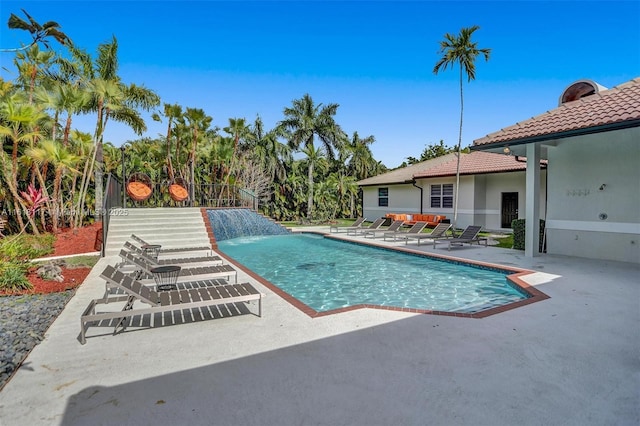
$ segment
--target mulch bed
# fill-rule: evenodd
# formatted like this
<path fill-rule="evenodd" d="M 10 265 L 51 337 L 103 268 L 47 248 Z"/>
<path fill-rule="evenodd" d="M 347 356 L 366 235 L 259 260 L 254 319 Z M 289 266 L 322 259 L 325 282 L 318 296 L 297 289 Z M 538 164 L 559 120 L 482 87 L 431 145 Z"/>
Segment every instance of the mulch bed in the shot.
<path fill-rule="evenodd" d="M 87 225 L 74 231 L 73 229 L 66 229 L 59 233 L 54 244 L 54 253 L 48 256 L 59 256 L 75 254 L 88 253 L 97 251 L 95 245 L 97 232 L 101 230 L 101 224 L 90 224 L 92 225 Z"/>
<path fill-rule="evenodd" d="M 76 254 L 91 253 L 96 251 L 95 246 L 97 233 L 101 230 L 101 224 L 90 224 L 76 230 L 68 229 L 62 230 L 57 236 L 54 245 L 54 252 L 46 256 L 48 257 L 61 256 Z M 35 272 L 37 268 L 31 268 L 27 276 L 27 278 L 34 288 L 29 290 L 18 293 L 13 293 L 11 295 L 50 293 L 63 291 L 73 289 L 79 286 L 85 279 L 91 270 L 91 268 L 85 267 L 66 267 L 62 266 L 62 274 L 65 279 L 61 282 L 41 279 Z"/>
<path fill-rule="evenodd" d="M 84 267 L 78 268 L 71 268 L 61 267 L 64 280 L 60 282 L 52 280 L 45 280 L 39 277 L 35 272 L 36 268 L 32 268 L 28 274 L 27 278 L 34 288 L 33 289 L 17 294 L 30 294 L 53 293 L 73 289 L 79 286 L 84 280 L 91 270 L 91 268 Z"/>

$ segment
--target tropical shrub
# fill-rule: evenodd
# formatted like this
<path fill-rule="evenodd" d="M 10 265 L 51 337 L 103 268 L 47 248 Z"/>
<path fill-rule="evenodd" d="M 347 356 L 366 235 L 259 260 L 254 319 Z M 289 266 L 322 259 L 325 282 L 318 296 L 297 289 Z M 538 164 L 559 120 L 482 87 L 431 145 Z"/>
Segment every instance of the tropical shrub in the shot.
<path fill-rule="evenodd" d="M 33 288 L 32 284 L 29 281 L 26 276 L 29 266 L 27 263 L 14 261 L 9 262 L 0 260 L 0 291 L 10 293 L 23 290 L 28 290 Z"/>
<path fill-rule="evenodd" d="M 7 262 L 14 261 L 22 261 L 31 259 L 41 257 L 52 252 L 55 239 L 54 234 L 43 234 L 39 235 L 23 234 L 0 239 L 0 261 L 3 260 Z"/>

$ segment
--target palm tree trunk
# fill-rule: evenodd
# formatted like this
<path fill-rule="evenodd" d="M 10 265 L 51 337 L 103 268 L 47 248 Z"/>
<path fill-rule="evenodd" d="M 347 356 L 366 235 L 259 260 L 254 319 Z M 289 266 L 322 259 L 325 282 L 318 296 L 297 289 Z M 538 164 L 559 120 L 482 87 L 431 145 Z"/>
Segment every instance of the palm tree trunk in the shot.
<path fill-rule="evenodd" d="M 64 147 L 68 147 L 69 143 L 69 135 L 71 127 L 72 122 L 72 118 L 71 114 L 69 114 L 66 120 L 63 135 L 63 145 Z"/>
<path fill-rule="evenodd" d="M 314 162 L 310 161 L 308 171 L 308 182 L 309 186 L 308 191 L 308 196 L 307 215 L 307 219 L 310 220 L 312 219 L 313 207 L 313 187 L 314 183 L 313 176 L 313 163 Z"/>
<path fill-rule="evenodd" d="M 98 145 L 94 144 L 91 151 L 87 157 L 84 168 L 83 173 L 82 179 L 79 191 L 78 201 L 76 207 L 76 216 L 73 227 L 74 229 L 79 227 L 82 225 L 84 205 L 88 188 L 90 181 L 91 176 L 93 173 L 93 165 L 95 161 L 97 146 Z"/>
<path fill-rule="evenodd" d="M 57 208 L 52 209 L 52 202 L 55 208 L 55 200 L 52 200 L 48 192 L 46 185 L 45 179 L 39 168 L 36 165 L 35 172 L 42 191 L 42 193 L 45 199 L 45 205 L 51 216 L 53 221 L 53 233 L 57 232 L 57 223 L 56 218 L 59 212 Z M 40 209 L 40 218 L 43 229 L 46 229 L 46 222 L 44 213 L 44 209 Z"/>
<path fill-rule="evenodd" d="M 103 149 L 102 136 L 100 136 L 100 140 L 96 148 L 96 157 L 94 173 L 95 199 L 95 213 L 94 217 L 96 222 L 101 222 L 103 214 L 102 210 L 104 197 L 103 185 L 104 169 L 104 164 Z"/>
<path fill-rule="evenodd" d="M 54 203 L 56 206 L 56 212 L 52 216 L 52 222 L 53 232 L 57 234 L 61 213 L 63 210 L 63 204 L 60 200 L 60 190 L 62 174 L 62 168 L 56 168 L 55 172 L 54 185 L 53 191 Z"/>
<path fill-rule="evenodd" d="M 65 225 L 71 227 L 74 222 L 75 216 L 74 209 L 72 208 L 74 203 L 75 195 L 77 180 L 77 176 L 74 175 L 72 179 L 71 189 L 69 193 L 69 200 L 70 200 L 69 204 L 71 207 L 69 213 L 69 217 L 67 221 L 65 218 Z"/>
<path fill-rule="evenodd" d="M 456 180 L 454 200 L 454 208 L 453 227 L 455 230 L 457 223 L 458 206 L 458 202 L 460 179 L 460 168 L 461 146 L 462 135 L 463 119 L 463 93 L 462 66 L 460 66 L 460 94 L 461 106 L 460 115 L 459 136 L 457 148 Z"/>

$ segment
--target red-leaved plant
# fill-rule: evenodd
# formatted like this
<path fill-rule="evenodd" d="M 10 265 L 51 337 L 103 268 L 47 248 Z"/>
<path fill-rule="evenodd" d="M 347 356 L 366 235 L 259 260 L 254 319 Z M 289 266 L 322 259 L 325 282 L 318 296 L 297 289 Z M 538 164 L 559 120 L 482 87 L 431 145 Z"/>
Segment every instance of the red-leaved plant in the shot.
<path fill-rule="evenodd" d="M 27 213 L 30 218 L 33 218 L 38 210 L 48 199 L 42 195 L 42 188 L 37 189 L 30 183 L 26 191 L 20 191 L 20 195 L 21 195 L 27 207 Z M 14 236 L 7 244 L 15 242 L 26 229 L 27 223 L 25 223 L 19 233 Z"/>
<path fill-rule="evenodd" d="M 21 191 L 20 192 L 21 195 L 28 207 L 27 211 L 30 218 L 34 217 L 36 211 L 47 201 L 47 197 L 42 196 L 42 188 L 37 189 L 31 184 L 28 185 L 27 192 Z"/>

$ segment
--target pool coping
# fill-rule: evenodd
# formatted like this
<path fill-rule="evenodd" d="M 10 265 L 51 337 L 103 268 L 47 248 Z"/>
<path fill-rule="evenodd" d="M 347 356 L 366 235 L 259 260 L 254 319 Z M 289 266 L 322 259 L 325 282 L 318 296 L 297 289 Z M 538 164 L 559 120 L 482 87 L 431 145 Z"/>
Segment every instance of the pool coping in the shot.
<path fill-rule="evenodd" d="M 425 252 L 408 248 L 382 245 L 359 240 L 346 239 L 323 232 L 310 231 L 294 232 L 299 233 L 313 234 L 340 241 L 372 247 L 450 262 L 459 263 L 505 272 L 513 272 L 505 277 L 515 286 L 529 296 L 525 299 L 473 313 L 454 312 L 378 305 L 372 304 L 361 304 L 319 312 L 299 300 L 228 255 L 218 248 L 217 250 L 219 254 L 244 272 L 305 314 L 312 318 L 322 317 L 360 309 L 373 309 L 421 314 L 448 316 L 480 319 L 551 298 L 549 296 L 523 280 L 522 277 L 535 273 L 535 271 L 456 257 Z"/>

